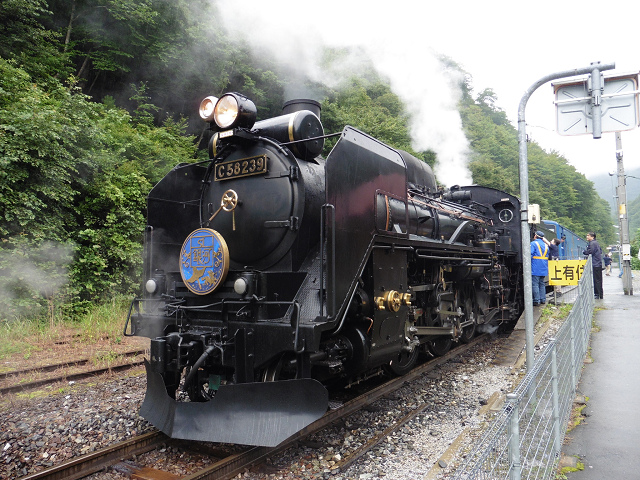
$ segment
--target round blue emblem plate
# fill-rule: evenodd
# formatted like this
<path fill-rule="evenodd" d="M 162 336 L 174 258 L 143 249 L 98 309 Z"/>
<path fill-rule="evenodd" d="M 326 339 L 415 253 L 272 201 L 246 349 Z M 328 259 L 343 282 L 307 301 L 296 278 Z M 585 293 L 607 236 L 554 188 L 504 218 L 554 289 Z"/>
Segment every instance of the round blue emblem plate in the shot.
<path fill-rule="evenodd" d="M 203 295 L 213 292 L 225 279 L 229 269 L 229 251 L 224 239 L 215 229 L 201 228 L 192 232 L 186 239 L 182 247 L 180 257 L 180 273 L 185 284 L 190 291 L 199 295 Z"/>

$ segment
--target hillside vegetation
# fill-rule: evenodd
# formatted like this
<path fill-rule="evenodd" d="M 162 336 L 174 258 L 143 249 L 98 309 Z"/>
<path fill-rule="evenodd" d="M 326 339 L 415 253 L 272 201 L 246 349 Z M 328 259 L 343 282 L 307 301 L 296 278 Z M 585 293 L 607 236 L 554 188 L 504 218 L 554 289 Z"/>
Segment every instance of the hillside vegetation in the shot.
<path fill-rule="evenodd" d="M 197 114 L 198 103 L 208 95 L 238 90 L 255 101 L 260 119 L 279 114 L 289 73 L 267 56 L 255 57 L 249 49 L 228 39 L 221 28 L 215 28 L 216 12 L 212 2 L 143 0 L 4 0 L 0 5 L 0 300 L 0 317 L 4 322 L 19 318 L 72 318 L 115 297 L 132 296 L 139 291 L 146 193 L 175 164 L 206 159 L 207 135 Z M 346 74 L 339 87 L 331 88 L 300 79 L 321 96 L 325 132 L 338 132 L 348 123 L 433 165 L 437 158 L 433 151 L 413 151 L 410 133 L 410 114 L 372 64 L 357 77 Z M 531 142 L 529 149 L 530 202 L 541 205 L 543 218 L 558 220 L 580 235 L 597 230 L 604 245 L 613 239 L 607 203 L 596 195 L 593 185 L 562 157 Z M 519 194 L 517 132 L 504 113 L 494 106 L 495 95 L 489 90 L 473 95 L 471 75 L 465 73 L 459 110 L 471 147 L 470 166 L 474 182 Z M 338 49 L 325 52 L 326 63 L 336 62 L 345 52 Z"/>

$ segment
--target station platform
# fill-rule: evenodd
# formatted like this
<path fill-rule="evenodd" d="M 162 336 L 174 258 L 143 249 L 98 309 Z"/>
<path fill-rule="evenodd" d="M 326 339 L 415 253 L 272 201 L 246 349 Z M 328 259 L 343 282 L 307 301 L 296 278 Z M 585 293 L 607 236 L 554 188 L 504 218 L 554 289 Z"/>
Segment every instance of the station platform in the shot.
<path fill-rule="evenodd" d="M 633 284 L 633 295 L 625 295 L 618 268 L 612 268 L 610 277 L 603 274 L 604 299 L 595 301 L 595 320 L 597 328 L 591 334 L 589 361 L 585 365 L 576 393 L 586 398 L 586 406 L 582 412 L 585 417 L 582 423 L 567 433 L 562 451 L 561 466 L 577 461 L 584 465 L 584 470 L 566 473 L 568 480 L 640 479 L 640 272 L 634 272 Z"/>

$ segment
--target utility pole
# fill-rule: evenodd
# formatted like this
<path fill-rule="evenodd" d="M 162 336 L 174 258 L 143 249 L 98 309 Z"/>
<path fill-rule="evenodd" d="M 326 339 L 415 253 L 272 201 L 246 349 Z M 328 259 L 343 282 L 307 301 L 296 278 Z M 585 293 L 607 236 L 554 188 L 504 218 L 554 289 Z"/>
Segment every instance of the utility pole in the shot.
<path fill-rule="evenodd" d="M 529 214 L 528 157 L 525 114 L 527 102 L 536 89 L 549 81 L 572 76 L 587 74 L 598 77 L 596 81 L 599 88 L 600 71 L 615 69 L 615 63 L 601 64 L 599 62 L 594 62 L 588 67 L 554 73 L 541 78 L 526 90 L 520 102 L 518 112 L 519 173 L 521 210 L 520 214 L 522 259 L 523 267 L 523 289 L 525 304 L 524 316 L 525 322 L 526 356 L 526 362 L 527 372 L 531 372 L 535 361 L 535 352 L 532 291 L 531 265 L 530 250 L 530 231 L 528 222 Z M 592 93 L 588 99 L 592 107 L 599 111 L 601 100 L 600 87 L 596 92 Z M 601 130 L 601 125 L 596 125 L 596 130 Z M 599 136 L 602 131 L 597 131 Z"/>
<path fill-rule="evenodd" d="M 617 194 L 618 218 L 620 226 L 620 240 L 623 251 L 618 254 L 622 254 L 623 288 L 625 295 L 633 295 L 633 291 L 631 267 L 630 239 L 628 218 L 626 204 L 626 182 L 623 163 L 623 152 L 620 132 L 616 132 L 616 148 L 617 170 L 618 185 L 616 190 Z"/>

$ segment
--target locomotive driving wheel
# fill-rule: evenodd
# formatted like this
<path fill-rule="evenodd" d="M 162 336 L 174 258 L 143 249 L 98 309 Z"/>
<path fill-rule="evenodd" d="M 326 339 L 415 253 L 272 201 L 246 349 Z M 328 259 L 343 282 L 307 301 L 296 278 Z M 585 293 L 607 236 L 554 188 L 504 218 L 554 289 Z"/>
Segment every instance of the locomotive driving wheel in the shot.
<path fill-rule="evenodd" d="M 295 367 L 291 368 L 291 361 L 296 359 L 292 353 L 285 353 L 275 360 L 267 367 L 263 370 L 260 379 L 263 382 L 270 382 L 293 379 L 296 377 L 296 371 Z"/>
<path fill-rule="evenodd" d="M 390 375 L 399 376 L 405 375 L 407 373 L 415 366 L 419 355 L 419 349 L 414 347 L 412 351 L 403 350 L 397 354 L 397 356 L 386 365 L 383 368 L 386 373 Z"/>
<path fill-rule="evenodd" d="M 451 349 L 453 341 L 450 336 L 440 336 L 426 342 L 426 347 L 429 352 L 435 357 L 444 355 Z M 434 327 L 442 327 L 443 323 L 441 319 L 436 319 L 433 324 Z"/>
<path fill-rule="evenodd" d="M 477 305 L 474 300 L 473 296 L 469 295 L 470 291 L 466 291 L 464 299 L 463 309 L 464 315 L 462 319 L 465 322 L 471 321 L 473 323 L 463 328 L 459 340 L 463 343 L 469 343 L 473 338 L 475 334 L 477 325 Z"/>

